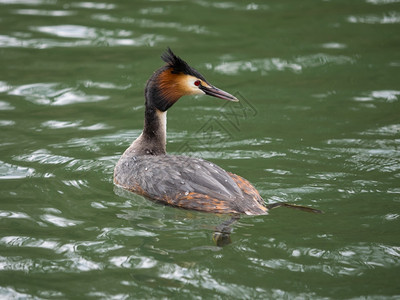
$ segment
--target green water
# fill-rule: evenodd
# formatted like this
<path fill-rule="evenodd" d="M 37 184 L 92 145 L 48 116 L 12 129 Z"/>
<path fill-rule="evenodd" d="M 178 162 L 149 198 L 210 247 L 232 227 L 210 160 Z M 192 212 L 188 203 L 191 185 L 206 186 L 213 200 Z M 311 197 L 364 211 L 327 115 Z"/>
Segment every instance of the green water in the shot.
<path fill-rule="evenodd" d="M 163 298 L 180 299 L 400 299 L 400 9 L 398 0 L 338 1 L 129 1 L 76 2 L 50 0 L 0 0 L 0 299 L 159 299 Z M 234 226 L 231 245 L 218 248 L 212 241 L 213 228 L 227 218 L 165 207 L 113 188 L 112 170 L 123 150 L 140 134 L 143 122 L 143 91 L 146 80 L 162 63 L 159 57 L 167 46 L 189 62 L 212 83 L 242 99 L 239 105 L 208 97 L 184 97 L 168 113 L 168 152 L 202 157 L 246 178 L 256 186 L 267 203 L 282 201 L 311 206 L 326 211 L 322 216 L 284 208 L 273 210 L 268 216 L 244 217 Z"/>

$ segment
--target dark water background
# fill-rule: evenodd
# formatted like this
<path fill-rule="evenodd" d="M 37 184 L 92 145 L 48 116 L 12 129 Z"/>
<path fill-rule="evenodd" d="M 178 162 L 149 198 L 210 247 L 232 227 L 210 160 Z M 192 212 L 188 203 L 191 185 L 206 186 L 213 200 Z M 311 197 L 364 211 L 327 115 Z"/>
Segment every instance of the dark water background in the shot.
<path fill-rule="evenodd" d="M 163 298 L 190 299 L 208 298 L 221 299 L 400 299 L 400 9 L 398 0 L 333 1 L 137 1 L 81 2 L 50 0 L 0 0 L 0 298 L 13 299 L 86 298 L 124 299 Z M 240 106 L 207 97 L 184 97 L 168 113 L 168 151 L 173 154 L 183 153 L 208 159 L 226 169 L 250 180 L 268 203 L 283 201 L 312 206 L 326 211 L 322 216 L 281 208 L 266 216 L 243 218 L 235 225 L 231 244 L 220 249 L 211 240 L 213 228 L 227 218 L 161 206 L 141 198 L 113 189 L 112 172 L 119 155 L 141 131 L 143 122 L 143 88 L 148 77 L 162 64 L 159 57 L 168 45 L 213 83 L 241 98 Z"/>

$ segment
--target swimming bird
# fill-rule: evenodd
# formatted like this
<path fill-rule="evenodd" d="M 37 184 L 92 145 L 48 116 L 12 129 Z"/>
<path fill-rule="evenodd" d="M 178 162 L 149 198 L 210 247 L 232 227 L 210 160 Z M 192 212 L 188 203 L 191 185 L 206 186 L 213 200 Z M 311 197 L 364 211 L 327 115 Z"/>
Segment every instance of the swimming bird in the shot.
<path fill-rule="evenodd" d="M 269 209 L 279 206 L 287 206 L 315 212 L 320 212 L 311 208 L 285 203 L 277 203 L 266 205 L 256 188 L 247 180 L 238 175 L 226 171 L 212 162 L 199 158 L 166 154 L 166 134 L 167 110 L 183 96 L 188 95 L 206 95 L 234 102 L 239 101 L 236 97 L 214 86 L 206 80 L 204 76 L 175 54 L 169 48 L 160 56 L 166 64 L 155 72 L 148 81 L 145 88 L 145 111 L 143 132 L 123 153 L 114 170 L 114 183 L 125 189 L 164 204 L 186 209 L 222 214 L 241 215 L 266 215 Z"/>

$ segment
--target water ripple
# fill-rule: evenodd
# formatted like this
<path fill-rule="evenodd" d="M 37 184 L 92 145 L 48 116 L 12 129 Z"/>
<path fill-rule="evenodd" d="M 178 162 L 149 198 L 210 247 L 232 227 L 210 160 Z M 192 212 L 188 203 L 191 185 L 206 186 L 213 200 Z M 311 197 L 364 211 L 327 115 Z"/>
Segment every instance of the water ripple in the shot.
<path fill-rule="evenodd" d="M 87 80 L 86 81 L 82 81 L 78 82 L 81 84 L 86 88 L 99 88 L 103 89 L 122 90 L 126 90 L 131 87 L 132 87 L 132 84 L 123 85 L 119 85 L 109 82 L 96 82 L 91 80 Z"/>
<path fill-rule="evenodd" d="M 377 90 L 379 91 L 374 91 L 367 93 L 366 93 L 362 96 L 357 96 L 353 98 L 355 100 L 360 102 L 371 101 L 380 101 L 389 102 L 389 103 L 397 101 L 400 94 L 400 91 L 396 90 Z"/>
<path fill-rule="evenodd" d="M 8 91 L 11 87 L 8 83 L 4 81 L 0 81 L 0 93 L 2 93 Z"/>
<path fill-rule="evenodd" d="M 139 10 L 139 13 L 145 15 L 150 15 L 148 14 L 154 15 L 165 14 L 166 12 L 166 8 L 162 7 L 151 7 L 147 8 L 143 8 Z"/>
<path fill-rule="evenodd" d="M 115 156 L 100 157 L 94 160 L 74 159 L 68 163 L 65 167 L 66 171 L 83 172 L 97 172 L 108 175 L 112 174 L 114 169 L 115 164 L 119 157 L 119 155 Z M 107 176 L 107 180 L 112 181 L 112 178 L 109 176 Z"/>
<path fill-rule="evenodd" d="M 2 286 L 1 288 L 0 286 L 0 296 L 4 299 L 33 299 L 35 300 L 40 298 L 36 297 L 35 297 L 30 294 L 21 292 L 14 289 L 10 287 L 6 287 Z M 0 257 L 0 269 L 5 270 L 7 270 L 6 265 L 7 267 L 10 262 L 10 260 L 6 259 L 7 258 Z M 48 297 L 52 296 L 61 297 L 63 294 L 59 292 L 55 292 L 57 293 L 45 293 Z"/>
<path fill-rule="evenodd" d="M 369 3 L 377 5 L 382 5 L 387 4 L 396 3 L 400 2 L 400 0 L 366 0 L 367 3 Z"/>
<path fill-rule="evenodd" d="M 330 43 L 326 43 L 322 44 L 322 47 L 328 49 L 342 49 L 347 48 L 347 45 L 346 45 L 342 43 L 332 42 Z"/>
<path fill-rule="evenodd" d="M 57 3 L 57 1 L 55 0 L 0 0 L 1 5 L 2 4 L 6 4 L 11 5 L 9 4 L 18 5 L 30 5 L 28 6 L 35 5 L 52 5 Z"/>
<path fill-rule="evenodd" d="M 394 124 L 392 125 L 388 125 L 373 129 L 369 129 L 366 131 L 361 133 L 361 135 L 375 135 L 391 137 L 395 136 L 399 134 L 400 134 L 400 124 Z M 393 142 L 398 144 L 398 141 L 396 140 L 392 141 L 391 139 L 390 142 L 390 143 L 394 143 Z"/>
<path fill-rule="evenodd" d="M 17 271 L 28 272 L 33 268 L 35 263 L 30 259 L 23 258 L 19 256 L 7 257 L 0 256 L 0 269 L 3 270 L 8 270 Z M 25 298 L 29 300 L 29 297 Z"/>
<path fill-rule="evenodd" d="M 90 9 L 105 10 L 111 10 L 116 8 L 117 6 L 117 5 L 109 3 L 93 2 L 86 1 L 82 2 L 74 2 L 70 5 L 73 7 Z"/>
<path fill-rule="evenodd" d="M 24 259 L 20 257 L 0 257 L 0 267 L 4 270 L 15 270 L 35 272 L 74 272 L 89 271 L 94 270 L 103 269 L 103 265 L 84 257 L 81 253 L 83 249 L 90 248 L 94 248 L 95 249 L 104 244 L 104 241 L 83 241 L 72 243 L 63 244 L 56 240 L 45 240 L 24 236 L 7 236 L 0 239 L 0 245 L 4 245 L 8 247 L 23 247 L 49 250 L 60 256 L 51 260 L 42 258 L 34 261 L 29 259 Z M 112 250 L 118 249 L 118 247 L 111 247 Z M 38 263 L 41 268 L 36 268 Z"/>
<path fill-rule="evenodd" d="M 42 123 L 41 126 L 42 127 L 50 129 L 55 129 L 76 128 L 79 130 L 95 131 L 98 130 L 110 129 L 111 127 L 105 124 L 101 123 L 99 123 L 87 126 L 81 126 L 81 125 L 84 121 L 85 120 L 68 121 L 50 120 Z"/>
<path fill-rule="evenodd" d="M 136 229 L 138 228 L 132 228 L 128 227 L 130 228 L 104 228 L 102 229 L 102 233 L 98 235 L 98 238 L 101 239 L 107 237 L 118 236 L 133 237 L 137 236 L 146 237 L 153 237 L 158 235 L 149 231 L 141 230 Z"/>
<path fill-rule="evenodd" d="M 103 101 L 109 99 L 109 96 L 99 95 L 87 95 L 82 91 L 75 88 L 68 87 L 64 87 L 58 83 L 35 83 L 31 84 L 23 85 L 14 88 L 9 91 L 10 96 L 11 95 L 24 97 L 28 101 L 41 105 L 63 106 L 77 103 L 94 102 Z"/>
<path fill-rule="evenodd" d="M 292 272 L 311 272 L 320 271 L 334 277 L 343 275 L 350 276 L 359 276 L 373 268 L 382 267 L 391 267 L 400 265 L 398 258 L 400 254 L 399 247 L 377 244 L 368 245 L 364 244 L 349 245 L 344 248 L 332 250 L 327 250 L 315 248 L 292 248 L 282 241 L 278 242 L 273 239 L 269 239 L 269 241 L 264 247 L 278 250 L 291 256 L 287 258 L 274 258 L 262 259 L 253 255 L 247 259 L 257 267 L 261 266 L 269 269 L 288 270 Z M 299 257 L 302 257 L 301 262 L 298 262 Z M 334 265 L 330 262 L 336 262 Z M 304 258 L 309 256 L 309 259 Z"/>
<path fill-rule="evenodd" d="M 73 138 L 66 141 L 62 143 L 49 145 L 53 148 L 59 149 L 72 148 L 79 148 L 92 151 L 99 149 L 99 147 L 105 144 L 111 144 L 119 146 L 126 146 L 132 144 L 133 139 L 137 137 L 141 134 L 142 130 L 129 130 L 125 131 L 120 131 L 113 134 L 105 135 L 95 136 L 88 138 Z"/>
<path fill-rule="evenodd" d="M 22 212 L 18 212 L 8 211 L 0 210 L 0 219 L 31 219 L 31 217 L 27 215 L 28 214 Z"/>
<path fill-rule="evenodd" d="M 12 126 L 16 124 L 16 122 L 11 120 L 0 120 L 0 126 Z"/>
<path fill-rule="evenodd" d="M 355 62 L 355 59 L 344 55 L 332 55 L 320 53 L 318 54 L 298 57 L 291 60 L 286 60 L 279 58 L 255 59 L 247 61 L 242 61 L 224 62 L 215 66 L 214 69 L 217 72 L 229 75 L 235 75 L 245 71 L 267 73 L 265 72 L 278 71 L 284 71 L 289 70 L 295 72 L 295 73 L 300 72 L 305 68 L 310 68 L 322 66 L 328 64 L 351 64 Z"/>
<path fill-rule="evenodd" d="M 374 24 L 393 24 L 400 23 L 400 13 L 395 11 L 392 11 L 382 16 L 375 15 L 359 16 L 350 16 L 347 18 L 348 22 L 353 23 Z"/>
<path fill-rule="evenodd" d="M 260 4 L 252 2 L 248 4 L 245 4 L 232 2 L 210 1 L 198 0 L 194 2 L 196 3 L 196 4 L 204 7 L 209 8 L 211 7 L 216 9 L 235 10 L 245 11 L 246 10 L 268 10 L 269 6 L 265 4 Z"/>
<path fill-rule="evenodd" d="M 398 149 L 400 145 L 400 140 L 386 139 L 369 140 L 359 139 L 333 139 L 327 141 L 327 145 L 337 145 L 341 148 L 331 148 L 334 152 L 349 153 L 348 157 L 345 158 L 346 162 L 350 164 L 353 169 L 365 171 L 396 172 L 400 170 L 400 154 Z"/>
<path fill-rule="evenodd" d="M 90 28 L 78 25 L 56 25 L 54 26 L 31 27 L 31 30 L 67 39 L 69 40 L 66 41 L 59 39 L 37 38 L 33 38 L 29 35 L 23 35 L 21 36 L 16 33 L 12 36 L 4 35 L 0 35 L 0 48 L 18 47 L 40 49 L 46 49 L 56 47 L 68 47 L 95 46 L 133 46 L 137 47 L 144 46 L 153 46 L 161 42 L 174 40 L 172 38 L 168 38 L 164 36 L 151 33 L 144 34 L 133 37 L 131 32 L 124 30 L 107 31 L 102 29 L 98 29 Z"/>
<path fill-rule="evenodd" d="M 6 236 L 0 239 L 0 244 L 17 247 L 22 247 L 43 248 L 52 250 L 59 247 L 60 243 L 55 241 L 38 239 L 32 237 L 24 236 Z"/>
<path fill-rule="evenodd" d="M 13 110 L 16 108 L 10 104 L 9 103 L 4 101 L 0 101 L 0 110 Z"/>
<path fill-rule="evenodd" d="M 69 157 L 57 155 L 52 154 L 51 152 L 45 149 L 39 149 L 29 154 L 25 154 L 14 157 L 15 160 L 29 162 L 37 162 L 41 164 L 63 164 L 69 162 L 74 159 L 71 157 Z"/>
<path fill-rule="evenodd" d="M 119 268 L 138 269 L 149 269 L 154 267 L 158 265 L 158 261 L 154 259 L 148 257 L 132 256 L 114 256 L 109 259 L 109 262 L 113 265 Z"/>
<path fill-rule="evenodd" d="M 12 11 L 16 14 L 23 15 L 43 16 L 48 16 L 59 17 L 75 15 L 77 14 L 77 12 L 64 10 L 48 10 L 30 9 L 20 9 Z"/>
<path fill-rule="evenodd" d="M 93 19 L 105 22 L 116 23 L 131 24 L 135 24 L 143 28 L 163 28 L 173 29 L 179 31 L 188 32 L 192 32 L 198 34 L 210 34 L 212 33 L 203 26 L 187 24 L 183 24 L 176 22 L 163 22 L 152 19 L 139 19 L 135 18 L 127 17 L 120 18 L 105 14 L 98 14 L 92 16 Z M 173 40 L 175 38 L 168 38 Z"/>
<path fill-rule="evenodd" d="M 124 30 L 120 30 L 116 31 L 92 28 L 84 26 L 76 25 L 55 25 L 51 26 L 47 26 L 31 27 L 31 30 L 53 35 L 64 38 L 95 39 L 101 36 L 110 37 L 116 36 L 123 37 L 128 37 L 132 35 L 131 31 Z"/>
<path fill-rule="evenodd" d="M 24 167 L 10 164 L 0 161 L 0 179 L 18 179 L 30 177 L 36 172 L 33 168 Z"/>
<path fill-rule="evenodd" d="M 192 149 L 187 149 L 183 148 L 178 151 L 175 155 L 182 155 L 192 157 L 200 157 L 204 159 L 224 159 L 228 160 L 239 159 L 248 159 L 263 158 L 282 157 L 287 155 L 282 152 L 273 151 L 257 150 L 236 150 L 228 151 L 230 150 L 218 151 L 210 151 L 206 150 L 202 151 L 200 150 L 196 151 Z M 205 148 L 213 148 L 206 145 Z M 219 147 L 215 148 L 219 150 Z"/>
<path fill-rule="evenodd" d="M 73 122 L 69 121 L 65 121 L 49 120 L 50 121 L 46 121 L 41 124 L 42 127 L 53 129 L 61 129 L 74 127 L 78 127 L 82 122 L 82 120 L 75 121 Z"/>
<path fill-rule="evenodd" d="M 58 227 L 68 227 L 75 226 L 79 224 L 83 223 L 83 221 L 73 220 L 68 219 L 50 214 L 45 214 L 41 216 L 41 218 L 42 220 L 52 224 Z"/>

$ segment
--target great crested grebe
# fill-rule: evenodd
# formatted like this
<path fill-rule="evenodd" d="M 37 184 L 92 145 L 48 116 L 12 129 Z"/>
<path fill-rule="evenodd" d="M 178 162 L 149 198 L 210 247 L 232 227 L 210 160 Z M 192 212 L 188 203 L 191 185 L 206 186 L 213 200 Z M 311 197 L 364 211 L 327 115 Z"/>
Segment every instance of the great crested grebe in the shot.
<path fill-rule="evenodd" d="M 211 162 L 198 158 L 170 155 L 166 154 L 166 117 L 167 111 L 181 96 L 203 94 L 231 101 L 239 101 L 236 97 L 211 85 L 200 73 L 188 65 L 185 61 L 178 57 L 169 48 L 161 57 L 166 64 L 154 73 L 148 81 L 145 90 L 145 113 L 144 128 L 141 134 L 122 155 L 117 164 L 114 171 L 114 183 L 125 189 L 162 203 L 181 208 L 221 214 L 232 214 L 236 216 L 241 214 L 252 215 L 260 215 L 267 214 L 268 209 L 280 206 L 287 206 L 314 212 L 321 212 L 311 208 L 285 203 L 275 203 L 267 206 L 257 190 L 245 179 L 235 174 L 226 171 Z"/>

